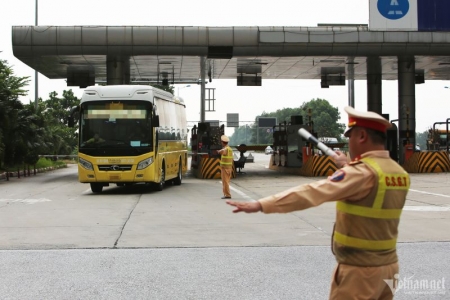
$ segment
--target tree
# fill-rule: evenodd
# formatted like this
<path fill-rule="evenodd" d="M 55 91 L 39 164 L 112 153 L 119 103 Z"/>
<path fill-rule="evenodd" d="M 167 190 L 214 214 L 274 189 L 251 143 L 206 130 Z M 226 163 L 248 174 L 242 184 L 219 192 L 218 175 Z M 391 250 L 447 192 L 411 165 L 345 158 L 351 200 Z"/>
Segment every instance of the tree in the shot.
<path fill-rule="evenodd" d="M 335 137 L 340 139 L 345 130 L 346 126 L 342 123 L 337 123 L 340 118 L 340 114 L 338 108 L 331 106 L 327 100 L 317 98 L 305 103 L 300 106 L 302 116 L 305 123 L 312 123 L 312 131 L 316 132 L 319 137 Z"/>
<path fill-rule="evenodd" d="M 78 105 L 80 101 L 74 96 L 72 91 L 63 91 L 63 98 L 58 98 L 57 92 L 50 93 L 47 101 L 38 100 L 38 105 L 37 110 L 33 102 L 25 105 L 19 100 L 19 96 L 26 96 L 27 92 L 24 88 L 29 82 L 28 77 L 15 77 L 12 69 L 8 66 L 6 61 L 0 61 L 0 167 L 4 166 L 9 167 L 25 163 L 31 165 L 36 163 L 40 154 L 72 154 L 77 145 L 77 136 L 76 132 L 77 128 L 68 128 L 67 124 L 69 112 L 72 107 Z"/>
<path fill-rule="evenodd" d="M 419 144 L 420 148 L 424 150 L 427 149 L 427 143 L 429 132 L 427 129 L 426 131 L 419 133 L 420 132 L 416 132 L 416 136 L 415 139 L 417 144 Z"/>
<path fill-rule="evenodd" d="M 302 116 L 303 124 L 308 125 L 312 125 L 312 133 L 317 133 L 317 137 L 334 137 L 341 139 L 345 129 L 345 124 L 338 122 L 340 115 L 338 108 L 331 106 L 327 100 L 317 98 L 304 103 L 297 108 L 284 108 L 270 113 L 264 112 L 255 118 L 255 123 L 237 128 L 230 139 L 230 144 L 237 145 L 245 143 L 248 144 L 273 144 L 273 132 L 267 128 L 257 128 L 257 121 L 259 117 L 275 117 L 278 124 L 283 123 L 290 124 L 293 116 Z"/>
<path fill-rule="evenodd" d="M 15 141 L 16 142 L 14 164 L 24 164 L 35 165 L 39 158 L 39 154 L 46 153 L 52 146 L 46 142 L 46 129 L 45 120 L 42 114 L 36 113 L 35 105 L 31 101 L 28 105 L 24 105 L 18 114 L 18 120 L 17 125 L 14 129 Z"/>
<path fill-rule="evenodd" d="M 27 96 L 27 91 L 23 88 L 28 84 L 29 80 L 28 77 L 16 77 L 11 67 L 9 67 L 6 60 L 0 60 L 0 167 L 6 163 L 11 164 L 22 159 L 20 149 L 22 149 L 25 141 L 20 139 L 24 137 L 17 131 L 22 127 L 19 120 L 22 117 L 19 112 L 23 109 L 23 105 L 19 99 L 20 96 Z"/>
<path fill-rule="evenodd" d="M 79 105 L 80 99 L 74 96 L 72 90 L 63 90 L 63 98 L 59 98 L 57 92 L 51 92 L 49 95 L 49 99 L 42 103 L 42 114 L 46 122 L 46 142 L 52 145 L 51 150 L 46 154 L 67 154 L 65 155 L 71 154 L 77 145 L 78 135 L 77 136 L 78 126 L 71 128 L 68 127 L 68 119 L 71 108 Z"/>

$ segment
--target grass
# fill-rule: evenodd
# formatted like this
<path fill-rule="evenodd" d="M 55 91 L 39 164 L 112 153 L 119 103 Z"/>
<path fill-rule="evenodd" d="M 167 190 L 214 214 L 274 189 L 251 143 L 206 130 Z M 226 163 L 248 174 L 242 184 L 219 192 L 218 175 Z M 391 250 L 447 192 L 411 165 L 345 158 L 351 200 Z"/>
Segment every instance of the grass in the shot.
<path fill-rule="evenodd" d="M 55 167 L 60 167 L 64 165 L 66 164 L 64 162 L 59 160 L 55 161 L 52 160 L 47 158 L 40 158 L 36 164 L 36 168 L 40 168 Z"/>

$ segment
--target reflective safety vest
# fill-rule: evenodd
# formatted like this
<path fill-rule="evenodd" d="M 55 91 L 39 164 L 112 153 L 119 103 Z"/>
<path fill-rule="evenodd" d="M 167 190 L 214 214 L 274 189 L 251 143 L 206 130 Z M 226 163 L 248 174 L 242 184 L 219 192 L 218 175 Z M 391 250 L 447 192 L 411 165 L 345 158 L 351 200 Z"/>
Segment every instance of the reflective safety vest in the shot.
<path fill-rule="evenodd" d="M 233 164 L 233 151 L 230 146 L 226 146 L 227 153 L 226 154 L 222 154 L 221 157 L 220 166 L 224 168 L 232 168 Z"/>
<path fill-rule="evenodd" d="M 358 201 L 338 201 L 336 222 L 333 237 L 333 251 L 339 263 L 366 266 L 376 266 L 389 264 L 397 261 L 396 248 L 399 220 L 410 184 L 410 179 L 407 172 L 395 162 L 389 159 L 369 158 L 363 158 L 359 160 L 374 170 L 377 175 L 377 183 L 371 193 L 365 198 Z"/>

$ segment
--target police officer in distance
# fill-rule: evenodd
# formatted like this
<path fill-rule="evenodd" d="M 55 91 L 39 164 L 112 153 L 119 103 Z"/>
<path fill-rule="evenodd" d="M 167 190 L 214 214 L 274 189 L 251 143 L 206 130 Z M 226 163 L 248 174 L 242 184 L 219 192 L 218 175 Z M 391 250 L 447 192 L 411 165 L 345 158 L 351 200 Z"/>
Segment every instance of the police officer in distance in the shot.
<path fill-rule="evenodd" d="M 253 202 L 239 202 L 228 200 L 228 204 L 234 207 L 233 213 L 242 212 L 285 213 L 317 206 L 325 202 L 336 201 L 336 219 L 333 232 L 332 247 L 337 263 L 332 279 L 329 299 L 393 299 L 393 293 L 384 280 L 393 280 L 399 270 L 396 246 L 400 216 L 405 202 L 410 183 L 409 175 L 399 164 L 390 158 L 389 152 L 385 150 L 386 130 L 391 126 L 390 122 L 374 112 L 360 112 L 351 107 L 345 107 L 349 117 L 348 128 L 344 135 L 349 138 L 349 149 L 351 161 L 347 161 L 347 156 L 339 151 L 335 163 L 340 169 L 326 179 L 292 188 L 274 195 L 268 196 Z"/>
<path fill-rule="evenodd" d="M 223 197 L 220 199 L 230 199 L 231 195 L 229 186 L 232 174 L 234 160 L 233 162 L 233 152 L 231 148 L 228 144 L 229 142 L 229 138 L 222 134 L 221 139 L 222 148 L 216 152 L 221 155 L 220 166 L 221 172 L 221 176 L 223 191 Z"/>

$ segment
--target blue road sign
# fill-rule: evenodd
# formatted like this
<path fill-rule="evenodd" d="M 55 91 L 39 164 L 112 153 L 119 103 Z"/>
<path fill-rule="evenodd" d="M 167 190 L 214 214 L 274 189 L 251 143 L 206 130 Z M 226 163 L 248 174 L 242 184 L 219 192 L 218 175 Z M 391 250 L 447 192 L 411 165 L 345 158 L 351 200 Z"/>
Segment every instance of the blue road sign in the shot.
<path fill-rule="evenodd" d="M 406 16 L 409 10 L 410 6 L 409 0 L 378 0 L 377 7 L 381 15 L 388 19 L 395 20 L 400 19 Z"/>

